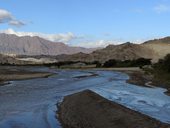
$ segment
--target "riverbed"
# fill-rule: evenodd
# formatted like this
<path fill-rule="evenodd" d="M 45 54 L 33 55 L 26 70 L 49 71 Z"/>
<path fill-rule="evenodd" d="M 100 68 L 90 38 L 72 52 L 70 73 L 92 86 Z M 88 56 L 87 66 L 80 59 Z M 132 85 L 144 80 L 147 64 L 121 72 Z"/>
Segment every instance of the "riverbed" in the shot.
<path fill-rule="evenodd" d="M 167 89 L 159 88 L 150 88 L 133 85 L 126 83 L 126 80 L 130 77 L 123 73 L 113 71 L 85 70 L 60 70 L 44 68 L 43 67 L 38 69 L 38 70 L 51 72 L 57 74 L 47 78 L 39 78 L 27 80 L 11 81 L 8 85 L 0 87 L 0 128 L 56 128 L 60 128 L 61 126 L 57 119 L 55 114 L 57 110 L 56 104 L 62 101 L 63 97 L 70 94 L 84 90 L 89 89 L 112 101 L 114 101 L 127 107 L 145 114 L 157 119 L 163 122 L 170 124 L 170 97 L 164 94 Z M 32 67 L 28 70 L 37 70 Z M 96 74 L 98 75 L 91 75 Z"/>

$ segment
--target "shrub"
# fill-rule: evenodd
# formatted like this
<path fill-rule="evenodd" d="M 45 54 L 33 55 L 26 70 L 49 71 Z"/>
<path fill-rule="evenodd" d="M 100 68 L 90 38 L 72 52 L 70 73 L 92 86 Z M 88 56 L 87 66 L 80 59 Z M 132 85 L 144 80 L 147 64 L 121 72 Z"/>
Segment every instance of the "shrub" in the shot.
<path fill-rule="evenodd" d="M 104 67 L 112 67 L 116 66 L 117 62 L 116 60 L 112 59 L 107 61 L 106 61 L 103 66 Z"/>
<path fill-rule="evenodd" d="M 163 58 L 165 59 L 161 59 L 157 62 L 159 63 L 154 64 L 153 68 L 157 70 L 160 70 L 170 73 L 170 54 L 167 55 Z"/>

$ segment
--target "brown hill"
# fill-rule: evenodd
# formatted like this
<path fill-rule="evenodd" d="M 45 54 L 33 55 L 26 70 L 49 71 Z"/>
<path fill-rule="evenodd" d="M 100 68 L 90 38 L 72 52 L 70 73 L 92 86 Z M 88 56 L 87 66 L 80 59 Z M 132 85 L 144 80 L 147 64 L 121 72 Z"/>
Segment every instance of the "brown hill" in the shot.
<path fill-rule="evenodd" d="M 100 50 L 94 51 L 91 55 L 95 57 L 93 58 L 97 58 L 97 60 L 101 61 L 105 61 L 109 59 L 124 60 L 131 60 L 143 57 L 144 58 L 153 58 L 154 54 L 151 50 L 147 48 L 142 46 L 143 45 L 133 44 L 128 42 L 128 43 L 117 45 L 110 45 L 105 48 Z"/>
<path fill-rule="evenodd" d="M 128 43 L 117 45 L 110 45 L 105 48 L 98 50 L 95 51 L 90 54 L 89 54 L 80 53 L 67 56 L 69 55 L 64 55 L 58 56 L 58 60 L 63 61 L 61 60 L 67 61 L 65 60 L 74 61 L 96 61 L 105 62 L 105 61 L 110 59 L 123 60 L 131 60 L 143 57 L 144 58 L 154 58 L 155 52 L 146 47 L 142 45 L 134 44 L 128 42 Z"/>
<path fill-rule="evenodd" d="M 170 53 L 170 37 L 166 37 L 166 38 L 152 40 L 145 42 L 142 44 L 136 44 L 130 43 L 128 42 L 123 44 L 117 45 L 110 45 L 105 48 L 97 50 L 89 54 L 80 53 L 67 56 L 68 55 L 62 55 L 57 57 L 58 60 L 61 61 L 67 61 L 65 60 L 74 61 L 98 61 L 103 62 L 110 59 L 123 60 L 131 60 L 139 58 L 143 58 L 152 59 L 153 62 L 155 62 L 162 58 L 166 55 Z"/>
<path fill-rule="evenodd" d="M 146 42 L 145 42 L 141 45 L 143 46 L 150 49 L 151 50 L 155 52 L 154 58 L 152 59 L 157 60 L 161 58 L 162 58 L 169 53 L 170 53 L 170 37 L 166 37 L 161 39 L 150 40 Z"/>

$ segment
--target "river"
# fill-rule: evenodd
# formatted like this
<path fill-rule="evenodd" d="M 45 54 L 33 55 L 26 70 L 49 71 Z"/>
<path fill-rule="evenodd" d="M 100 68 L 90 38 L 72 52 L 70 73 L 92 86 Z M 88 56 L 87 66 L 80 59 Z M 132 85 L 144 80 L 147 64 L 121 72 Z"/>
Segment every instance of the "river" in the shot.
<path fill-rule="evenodd" d="M 57 74 L 47 78 L 40 78 L 28 80 L 15 81 L 11 81 L 11 84 L 6 85 L 0 87 L 0 128 L 61 128 L 60 124 L 57 119 L 55 114 L 57 110 L 56 104 L 62 101 L 63 97 L 67 95 L 87 89 L 91 90 L 112 101 L 114 101 L 127 107 L 145 114 L 157 119 L 163 122 L 170 123 L 170 97 L 165 95 L 164 92 L 167 90 L 160 88 L 150 88 L 133 85 L 126 83 L 128 76 L 123 73 L 111 71 L 83 70 L 60 70 L 44 68 L 39 68 L 38 69 L 30 68 L 29 70 L 50 71 Z M 91 74 L 98 74 L 97 76 Z"/>

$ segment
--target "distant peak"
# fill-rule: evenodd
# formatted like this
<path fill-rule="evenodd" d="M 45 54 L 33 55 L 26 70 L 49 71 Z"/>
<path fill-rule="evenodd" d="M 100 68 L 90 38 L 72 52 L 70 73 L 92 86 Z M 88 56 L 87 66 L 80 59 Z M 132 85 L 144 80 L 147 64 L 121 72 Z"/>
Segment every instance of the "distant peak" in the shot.
<path fill-rule="evenodd" d="M 130 42 L 125 42 L 127 43 L 123 43 L 126 44 L 133 44 Z"/>
<path fill-rule="evenodd" d="M 107 46 L 105 47 L 107 48 L 112 48 L 116 45 L 111 44 Z"/>
<path fill-rule="evenodd" d="M 129 45 L 134 44 L 130 42 L 126 42 L 120 45 Z"/>

